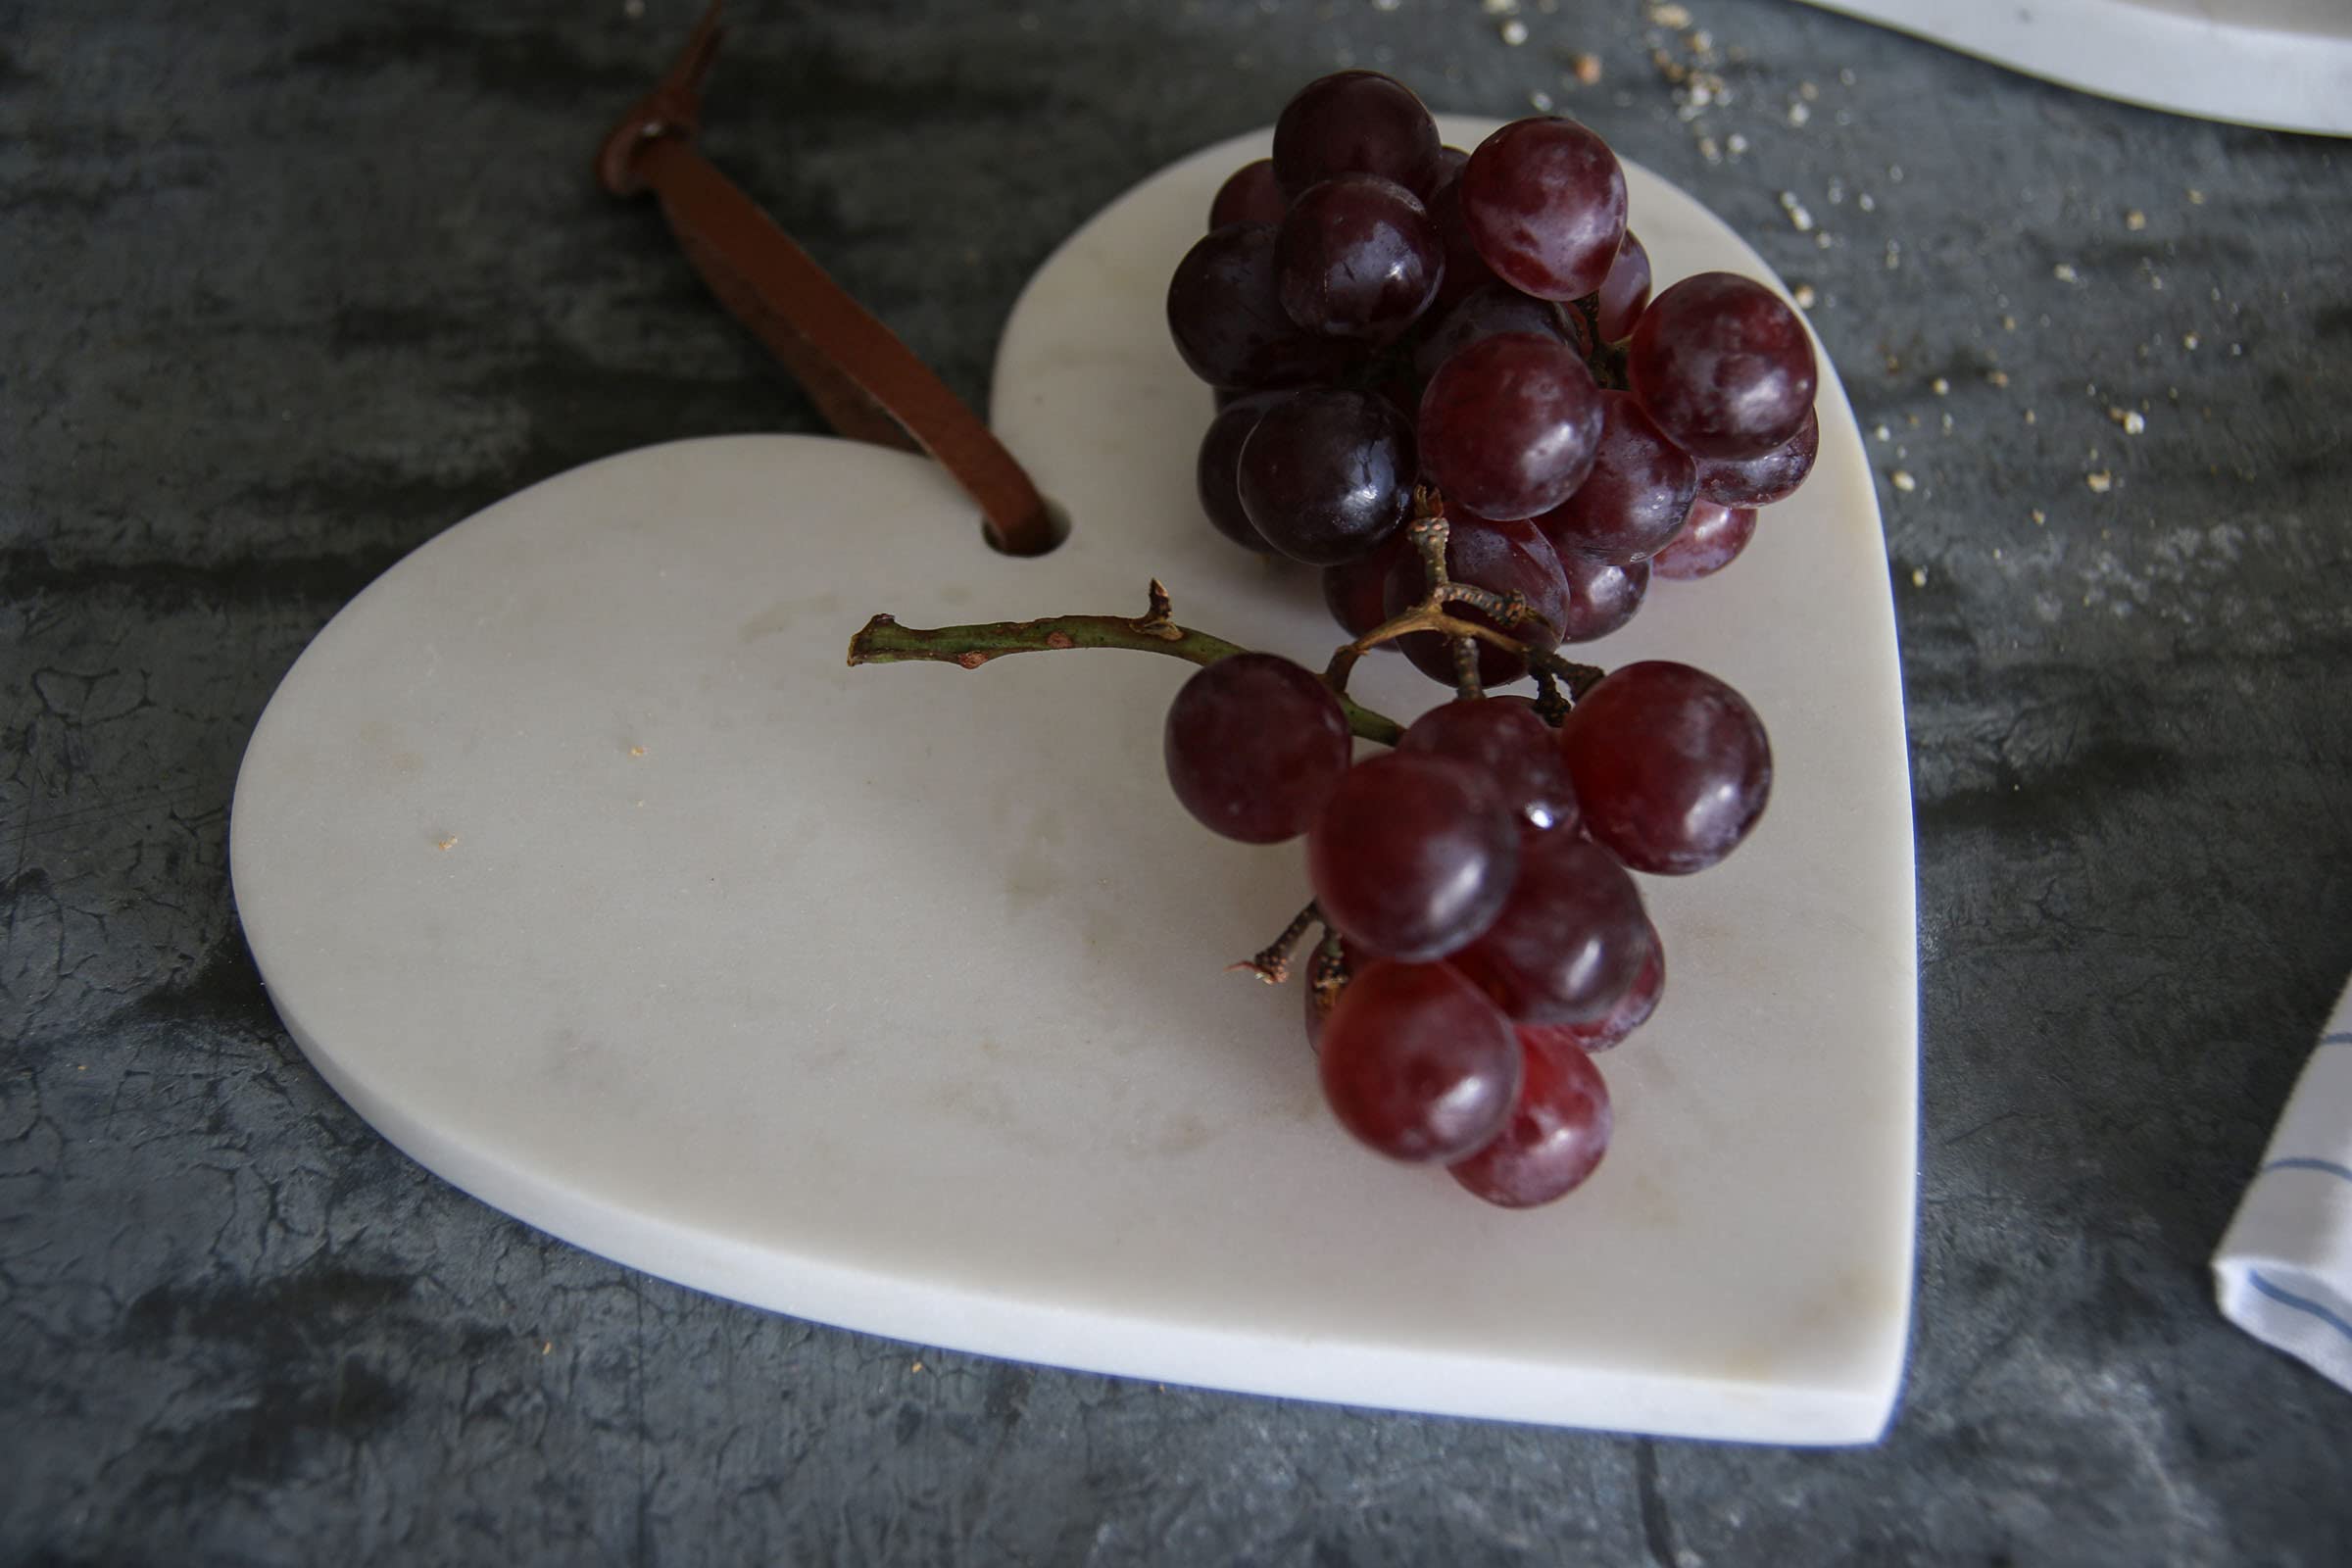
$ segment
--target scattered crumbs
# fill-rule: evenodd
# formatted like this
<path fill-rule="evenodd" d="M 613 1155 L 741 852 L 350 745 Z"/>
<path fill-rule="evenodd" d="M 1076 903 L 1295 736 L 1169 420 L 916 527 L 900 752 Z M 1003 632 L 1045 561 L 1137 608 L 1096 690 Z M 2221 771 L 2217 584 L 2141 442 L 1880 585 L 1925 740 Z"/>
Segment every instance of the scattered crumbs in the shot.
<path fill-rule="evenodd" d="M 2127 210 L 2124 220 L 2127 230 L 2135 231 L 2144 230 L 2147 224 L 2145 213 L 2136 209 Z"/>
<path fill-rule="evenodd" d="M 1876 207 L 1875 197 L 1870 193 L 1865 191 L 1858 194 L 1856 204 L 1860 211 L 1867 213 L 1874 212 Z"/>
<path fill-rule="evenodd" d="M 1809 311 L 1814 308 L 1817 300 L 1816 290 L 1809 284 L 1800 282 L 1792 291 L 1793 302 L 1801 309 Z"/>
<path fill-rule="evenodd" d="M 440 838 L 436 843 L 436 847 L 441 851 L 446 852 L 456 847 L 459 842 L 459 837 L 454 834 Z"/>
<path fill-rule="evenodd" d="M 1815 235 L 1816 248 L 1826 250 L 1831 248 L 1834 242 L 1832 235 L 1825 230 Z"/>
<path fill-rule="evenodd" d="M 2053 267 L 2052 275 L 2059 281 L 2072 284 L 2078 281 L 2077 270 L 2069 263 L 2060 263 Z"/>
<path fill-rule="evenodd" d="M 2006 372 L 1995 368 L 1985 372 L 1984 378 L 1987 383 L 1997 388 L 2006 387 L 2009 383 L 2009 377 Z"/>
<path fill-rule="evenodd" d="M 1940 424 L 1942 431 L 1947 434 L 1952 432 L 1955 426 L 1954 416 L 1947 412 L 1941 416 Z"/>
<path fill-rule="evenodd" d="M 2230 352 L 2232 357 L 2242 357 L 2244 351 L 2242 343 L 2231 343 Z"/>
<path fill-rule="evenodd" d="M 1516 13 L 1518 9 L 1517 0 L 1481 0 L 1483 10 L 1490 16 L 1508 16 Z"/>
<path fill-rule="evenodd" d="M 2028 425 L 2034 425 L 2037 423 L 2035 412 L 2030 408 L 2024 412 L 2024 422 Z"/>
<path fill-rule="evenodd" d="M 1601 60 L 1593 54 L 1584 53 L 1575 56 L 1571 62 L 1571 74 L 1579 84 L 1587 86 L 1596 85 L 1602 78 L 1603 69 Z"/>
<path fill-rule="evenodd" d="M 2198 334 L 2194 332 L 2187 332 L 2181 337 L 2180 341 L 2182 349 L 2193 352 L 2198 348 L 2200 341 Z"/>
<path fill-rule="evenodd" d="M 1818 100 L 1819 88 L 1812 81 L 1804 81 L 1799 83 L 1798 92 L 1800 99 L 1809 102 Z"/>
<path fill-rule="evenodd" d="M 2113 475 L 2110 471 L 2102 469 L 2090 472 L 2085 475 L 2085 484 L 2093 494 L 2106 494 L 2112 490 L 2114 483 Z"/>
<path fill-rule="evenodd" d="M 1881 442 L 1889 441 L 1891 433 L 1887 425 L 1882 422 L 1875 427 L 1873 432 L 1875 439 Z"/>
<path fill-rule="evenodd" d="M 1933 378 L 1930 383 L 1930 390 L 1938 397 L 1947 396 L 1950 391 L 1950 383 L 1946 377 L 1939 375 Z"/>
<path fill-rule="evenodd" d="M 1916 489 L 1916 478 L 1906 469 L 1894 469 L 1890 475 L 1890 481 L 1897 492 L 1910 493 Z M 1915 573 L 1915 580 L 1924 583 L 1924 573 Z"/>
<path fill-rule="evenodd" d="M 1727 138 L 1726 146 L 1730 155 L 1736 158 L 1745 153 L 1750 145 L 1746 137 L 1741 133 L 1734 132 Z"/>
<path fill-rule="evenodd" d="M 1898 356 L 1889 354 L 1885 356 L 1884 361 L 1885 369 L 1889 375 L 1899 372 L 1901 368 L 1901 363 Z"/>
<path fill-rule="evenodd" d="M 1835 207 L 1843 203 L 1845 192 L 1843 182 L 1834 177 L 1829 183 L 1826 192 L 1828 202 Z"/>
<path fill-rule="evenodd" d="M 912 1362 L 909 1369 L 911 1373 L 920 1373 L 924 1371 L 924 1365 L 919 1359 Z"/>
<path fill-rule="evenodd" d="M 1800 233 L 1813 231 L 1815 224 L 1809 212 L 1796 197 L 1793 192 L 1784 190 L 1779 193 L 1778 201 L 1793 227 Z"/>
<path fill-rule="evenodd" d="M 1554 100 L 1548 92 L 1541 89 L 1534 89 L 1529 94 L 1529 101 L 1532 107 L 1541 113 L 1547 113 L 1554 108 Z"/>
<path fill-rule="evenodd" d="M 1900 270 L 1901 247 L 1898 240 L 1889 239 L 1886 245 L 1884 265 L 1886 270 Z"/>
<path fill-rule="evenodd" d="M 1914 588 L 1923 588 L 1928 584 L 1929 574 L 1925 567 L 1915 567 L 1911 574 L 1911 580 Z"/>
<path fill-rule="evenodd" d="M 1849 68 L 1841 68 L 1838 74 L 1838 79 L 1841 84 L 1849 87 L 1855 85 L 1857 78 L 1855 73 Z"/>
<path fill-rule="evenodd" d="M 1793 126 L 1801 126 L 1809 122 L 1810 111 L 1805 103 L 1799 101 L 1789 104 L 1787 114 L 1788 122 Z"/>
<path fill-rule="evenodd" d="M 2003 560 L 2003 553 L 2001 547 L 1995 546 L 1991 552 L 1991 558 L 1997 562 Z"/>
<path fill-rule="evenodd" d="M 1901 183 L 1904 177 L 1903 171 L 1899 165 L 1890 165 L 1887 170 L 1887 175 L 1890 183 Z"/>
<path fill-rule="evenodd" d="M 1499 29 L 1499 35 L 1505 46 L 1516 47 L 1525 44 L 1529 36 L 1529 30 L 1526 24 L 1515 17 L 1502 24 Z"/>
<path fill-rule="evenodd" d="M 2137 411 L 2111 407 L 2108 412 L 2111 419 L 2122 427 L 2127 435 L 2136 436 L 2144 432 L 2146 424 L 2143 415 Z"/>
<path fill-rule="evenodd" d="M 2017 327 L 2017 320 L 2013 315 L 2004 314 L 2000 318 L 2000 325 L 2004 331 L 2014 331 Z"/>
<path fill-rule="evenodd" d="M 2204 194 L 2201 190 L 2194 188 L 2188 188 L 2185 193 L 2186 198 L 2190 205 L 2197 206 L 2203 205 L 2205 199 Z"/>
<path fill-rule="evenodd" d="M 1921 423 L 1920 417 L 1916 413 L 1905 416 L 1910 428 L 1918 428 Z"/>
<path fill-rule="evenodd" d="M 1701 136 L 1696 143 L 1696 149 L 1703 160 L 1710 165 L 1720 163 L 1722 159 L 1721 149 L 1711 136 Z"/>
<path fill-rule="evenodd" d="M 643 758 L 648 755 L 646 747 L 639 745 L 634 745 L 629 748 L 628 755 L 633 758 Z"/>
<path fill-rule="evenodd" d="M 2033 509 L 2030 514 L 2032 521 L 2037 526 L 2046 524 L 2046 514 L 2041 509 Z"/>
<path fill-rule="evenodd" d="M 1661 27 L 1678 30 L 1688 28 L 1691 23 L 1691 15 L 1683 4 L 1652 4 L 1649 10 L 1649 22 Z"/>
<path fill-rule="evenodd" d="M 552 1341 L 543 1341 L 541 1352 L 544 1357 L 552 1353 Z"/>

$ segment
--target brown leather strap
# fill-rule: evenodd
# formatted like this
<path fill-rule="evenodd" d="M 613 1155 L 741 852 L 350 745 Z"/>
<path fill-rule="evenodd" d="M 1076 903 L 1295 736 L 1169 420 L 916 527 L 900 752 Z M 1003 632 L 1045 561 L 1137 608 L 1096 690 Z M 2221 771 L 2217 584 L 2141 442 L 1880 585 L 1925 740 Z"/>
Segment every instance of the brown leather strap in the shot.
<path fill-rule="evenodd" d="M 981 420 L 898 338 L 827 275 L 780 227 L 693 146 L 700 123 L 699 86 L 717 51 L 721 6 L 714 0 L 667 76 L 610 132 L 598 154 L 598 178 L 616 196 L 654 190 L 682 249 L 717 298 L 778 357 L 835 429 L 849 437 L 931 454 L 980 505 L 992 543 L 1012 555 L 1040 554 L 1060 542 L 1062 526 L 1027 474 Z"/>

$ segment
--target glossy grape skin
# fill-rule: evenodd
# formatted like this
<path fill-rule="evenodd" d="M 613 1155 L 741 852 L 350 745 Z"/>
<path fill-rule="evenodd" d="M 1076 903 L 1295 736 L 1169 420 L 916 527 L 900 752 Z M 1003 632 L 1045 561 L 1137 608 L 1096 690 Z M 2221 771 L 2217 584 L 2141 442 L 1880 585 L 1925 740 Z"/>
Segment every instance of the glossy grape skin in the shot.
<path fill-rule="evenodd" d="M 1637 886 L 1609 851 L 1581 835 L 1545 833 L 1525 844 L 1510 896 L 1483 936 L 1451 956 L 1449 961 L 1519 1023 L 1557 1024 L 1597 1020 L 1616 1004 L 1634 982 L 1650 948 L 1650 928 Z"/>
<path fill-rule="evenodd" d="M 1569 615 L 1568 589 L 1555 555 L 1533 524 L 1524 520 L 1497 521 L 1457 512 L 1451 514 L 1446 553 L 1447 574 L 1455 581 L 1498 593 L 1519 592 L 1544 624 L 1526 624 L 1514 635 L 1522 642 L 1545 651 L 1557 645 L 1559 624 Z M 1427 595 L 1427 570 L 1418 553 L 1408 547 L 1392 565 L 1385 588 L 1384 609 L 1390 617 L 1403 613 Z M 1446 639 L 1435 633 L 1417 632 L 1396 639 L 1396 646 L 1419 670 L 1448 687 L 1456 681 L 1452 654 Z M 1481 685 L 1497 686 L 1524 678 L 1529 671 L 1522 657 L 1483 640 L 1479 641 L 1477 664 Z M 1447 612 L 1461 619 L 1501 629 L 1494 617 L 1456 603 Z"/>
<path fill-rule="evenodd" d="M 1401 528 L 1361 558 L 1321 569 L 1323 599 L 1335 621 L 1352 641 L 1364 636 L 1387 620 L 1386 590 L 1391 569 L 1400 558 L 1417 559 Z M 1396 641 L 1376 645 L 1379 650 L 1396 651 Z"/>
<path fill-rule="evenodd" d="M 1643 603 L 1651 577 L 1650 562 L 1620 564 L 1573 550 L 1555 553 L 1568 592 L 1568 605 L 1560 628 L 1564 645 L 1594 641 L 1621 628 L 1633 618 Z"/>
<path fill-rule="evenodd" d="M 1427 110 L 1407 86 L 1385 74 L 1361 70 L 1341 72 L 1311 81 L 1292 98 L 1279 116 L 1273 138 L 1273 166 L 1283 194 L 1293 200 L 1312 185 L 1339 174 L 1360 172 L 1381 175 L 1425 198 L 1434 190 L 1444 169 L 1437 128 Z"/>
<path fill-rule="evenodd" d="M 1308 831 L 1308 878 L 1326 921 L 1368 955 L 1424 962 L 1444 956 L 1477 938 L 1503 905 L 1516 871 L 1519 848 L 1514 818 L 1495 791 L 1469 766 L 1442 757 L 1394 753 L 1369 760 L 1350 769 Z"/>
<path fill-rule="evenodd" d="M 1597 293 L 1596 308 L 1600 335 L 1604 341 L 1615 343 L 1627 337 L 1649 300 L 1653 272 L 1645 248 L 1629 228 Z"/>
<path fill-rule="evenodd" d="M 1814 404 L 1818 372 L 1810 341 L 1793 309 L 1758 281 L 1718 270 L 1683 278 L 1655 298 L 1636 322 L 1627 354 L 1631 391 L 1669 437 L 1698 459 L 1755 459 L 1795 436 Z"/>
<path fill-rule="evenodd" d="M 1585 831 L 1634 870 L 1674 876 L 1701 870 L 1720 861 L 1744 840 L 1766 808 L 1772 777 L 1770 747 L 1763 724 L 1743 698 L 1724 682 L 1690 666 L 1669 662 L 1642 662 L 1617 668 L 1576 704 L 1559 732 L 1563 756 L 1585 816 Z"/>
<path fill-rule="evenodd" d="M 1509 1208 L 1533 1207 L 1561 1199 L 1587 1181 L 1604 1158 L 1613 1131 L 1613 1114 L 1605 1082 L 1587 1054 L 1574 1049 L 1545 1051 L 1522 1044 L 1522 1086 L 1500 1132 L 1480 1152 L 1450 1165 L 1449 1173 L 1464 1189 L 1491 1203 Z"/>
<path fill-rule="evenodd" d="M 1532 299 L 1500 284 L 1492 284 L 1464 296 L 1450 307 L 1414 348 L 1413 370 L 1426 382 L 1452 355 L 1468 345 L 1506 332 L 1532 333 L 1564 342 L 1571 340 L 1556 305 Z"/>
<path fill-rule="evenodd" d="M 1697 580 L 1723 569 L 1743 551 L 1753 536 L 1758 516 L 1753 508 L 1728 509 L 1702 500 L 1694 502 L 1683 529 L 1652 558 L 1651 564 L 1656 576 L 1680 581 Z"/>
<path fill-rule="evenodd" d="M 1525 698 L 1461 699 L 1430 710 L 1408 725 L 1396 748 L 1399 753 L 1425 753 L 1452 759 L 1471 766 L 1487 779 L 1518 820 L 1522 836 L 1539 831 L 1574 833 L 1581 818 L 1554 733 Z"/>
<path fill-rule="evenodd" d="M 1250 394 L 1232 401 L 1219 411 L 1204 433 L 1196 464 L 1197 493 L 1205 515 L 1215 528 L 1232 541 L 1257 553 L 1273 554 L 1273 548 L 1249 520 L 1238 494 L 1238 467 L 1241 449 L 1264 413 L 1289 395 L 1284 391 Z"/>
<path fill-rule="evenodd" d="M 1335 564 L 1362 556 L 1396 531 L 1409 513 L 1415 472 L 1413 433 L 1405 417 L 1375 394 L 1321 388 L 1297 393 L 1265 413 L 1245 443 L 1237 471 L 1237 489 L 1250 521 L 1280 553 L 1317 566 Z"/>
<path fill-rule="evenodd" d="M 1403 1162 L 1456 1161 L 1486 1147 L 1503 1128 L 1517 1100 L 1527 1062 L 1507 1019 L 1481 994 L 1446 965 L 1378 960 L 1356 973 L 1322 1027 L 1317 1070 L 1327 1102 L 1346 1130 L 1377 1152 Z"/>
<path fill-rule="evenodd" d="M 1520 120 L 1497 130 L 1474 151 L 1461 176 L 1463 219 L 1477 248 L 1500 280 L 1525 293 L 1552 300 L 1572 300 L 1598 290 L 1618 254 L 1626 229 L 1627 194 L 1622 170 L 1603 140 L 1588 128 L 1562 117 Z"/>
<path fill-rule="evenodd" d="M 1167 294 L 1167 318 L 1178 353 L 1195 374 L 1216 388 L 1255 390 L 1333 379 L 1348 370 L 1356 351 L 1346 341 L 1302 332 L 1287 316 L 1280 302 L 1274 260 L 1276 230 L 1270 225 L 1241 223 L 1218 229 L 1198 241 L 1177 265 Z"/>
<path fill-rule="evenodd" d="M 1590 473 L 1604 418 L 1598 389 L 1580 355 L 1559 341 L 1540 334 L 1508 332 L 1484 338 L 1453 353 L 1429 380 L 1422 399 L 1418 428 L 1423 471 L 1450 501 L 1482 516 L 1500 519 L 1530 518 L 1564 502 Z"/>
<path fill-rule="evenodd" d="M 1631 986 L 1605 1015 L 1588 1022 L 1553 1025 L 1521 1024 L 1521 1039 L 1534 1049 L 1549 1050 L 1566 1045 L 1592 1054 L 1613 1049 L 1650 1018 L 1662 997 L 1665 980 L 1664 949 L 1653 925 L 1649 931 L 1650 952 Z"/>
<path fill-rule="evenodd" d="M 1818 454 L 1819 430 L 1817 412 L 1809 407 L 1795 435 L 1759 457 L 1746 460 L 1702 460 L 1697 463 L 1697 493 L 1701 499 L 1726 507 L 1752 508 L 1776 503 L 1794 493 L 1812 469 Z"/>
<path fill-rule="evenodd" d="M 1280 298 L 1291 320 L 1304 331 L 1382 342 L 1398 335 L 1417 319 L 1436 296 L 1446 258 L 1437 231 L 1420 201 L 1401 185 L 1375 175 L 1348 173 L 1321 182 L 1300 193 L 1279 225 L 1275 252 Z"/>
<path fill-rule="evenodd" d="M 1447 168 L 1425 205 L 1441 241 L 1445 264 L 1438 296 L 1439 310 L 1482 288 L 1505 288 L 1479 252 L 1462 217 L 1460 199 L 1460 164 Z M 1458 155 L 1466 165 L 1467 155 Z"/>
<path fill-rule="evenodd" d="M 1535 520 L 1546 539 L 1558 550 L 1577 550 L 1622 564 L 1644 560 L 1674 537 L 1690 508 L 1696 485 L 1696 463 L 1663 433 L 1628 393 L 1603 391 L 1604 423 L 1592 473 L 1566 501 Z"/>
<path fill-rule="evenodd" d="M 1207 227 L 1212 231 L 1236 222 L 1280 224 L 1289 204 L 1278 186 L 1271 159 L 1260 159 L 1243 166 L 1227 178 L 1213 199 Z"/>
<path fill-rule="evenodd" d="M 1269 654 L 1245 653 L 1208 664 L 1187 680 L 1172 703 L 1163 727 L 1163 757 L 1174 794 L 1199 821 L 1220 835 L 1255 845 L 1282 842 L 1307 830 L 1349 771 L 1352 744 L 1345 713 L 1329 689 L 1301 666 Z"/>

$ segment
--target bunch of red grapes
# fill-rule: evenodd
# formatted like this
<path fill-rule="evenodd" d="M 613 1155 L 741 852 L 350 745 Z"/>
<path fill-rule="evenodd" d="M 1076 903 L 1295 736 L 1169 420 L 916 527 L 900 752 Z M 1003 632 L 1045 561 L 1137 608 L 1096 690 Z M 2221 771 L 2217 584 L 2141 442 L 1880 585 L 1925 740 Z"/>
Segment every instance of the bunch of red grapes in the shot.
<path fill-rule="evenodd" d="M 1445 146 L 1419 99 L 1389 76 L 1351 71 L 1309 83 L 1282 113 L 1271 158 L 1234 173 L 1169 286 L 1168 317 L 1180 354 L 1220 402 L 1200 453 L 1199 483 L 1208 519 L 1238 543 L 1319 566 L 1332 614 L 1354 640 L 1428 603 L 1432 574 L 1405 528 L 1417 498 L 1443 511 L 1450 580 L 1520 599 L 1537 616 L 1508 630 L 1523 652 L 1602 637 L 1636 612 L 1652 575 L 1698 577 L 1726 565 L 1753 532 L 1755 508 L 1790 494 L 1814 463 L 1816 367 L 1804 329 L 1782 299 L 1756 281 L 1720 271 L 1685 278 L 1651 300 L 1647 255 L 1627 228 L 1623 172 L 1599 136 L 1563 117 L 1514 122 L 1467 156 Z M 1549 1202 L 1584 1182 L 1604 1154 L 1612 1123 L 1607 1088 L 1591 1060 L 1648 1018 L 1664 987 L 1663 951 L 1630 871 L 1678 876 L 1713 865 L 1743 840 L 1765 808 L 1773 768 L 1764 725 L 1736 690 L 1688 664 L 1645 661 L 1609 673 L 1553 725 L 1529 698 L 1466 696 L 1421 716 L 1392 753 L 1356 762 L 1347 715 L 1326 680 L 1282 658 L 1249 653 L 1204 667 L 1179 692 L 1165 723 L 1165 761 L 1178 799 L 1210 829 L 1252 844 L 1305 837 L 1314 914 L 1328 931 L 1310 962 L 1306 1019 L 1328 1103 L 1356 1138 L 1395 1159 L 1442 1163 L 1473 1194 L 1506 1207 Z M 1527 674 L 1520 652 L 1481 640 L 1472 683 L 1444 637 L 1422 630 L 1393 640 L 1428 675 L 1472 692 Z"/>

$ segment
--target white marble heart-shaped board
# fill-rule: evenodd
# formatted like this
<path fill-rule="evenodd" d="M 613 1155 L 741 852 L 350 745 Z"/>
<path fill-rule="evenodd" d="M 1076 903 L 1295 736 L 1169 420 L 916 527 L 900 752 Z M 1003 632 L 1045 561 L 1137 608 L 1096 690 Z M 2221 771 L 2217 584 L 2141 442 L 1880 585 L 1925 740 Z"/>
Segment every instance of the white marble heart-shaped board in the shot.
<path fill-rule="evenodd" d="M 878 610 L 914 625 L 1142 608 L 1156 574 L 1189 623 L 1319 663 L 1335 640 L 1310 573 L 1262 564 L 1212 536 L 1192 501 L 1192 452 L 1210 406 L 1165 343 L 1159 294 L 1224 173 L 1262 148 L 1263 135 L 1206 150 L 1122 197 L 1045 265 L 1010 319 L 995 393 L 999 429 L 1077 523 L 1068 545 L 1036 561 L 989 552 L 970 505 L 926 462 L 835 439 L 779 435 L 688 442 L 622 455 L 547 481 L 449 529 L 355 599 L 295 664 L 259 724 L 238 781 L 231 835 L 235 895 L 253 952 L 286 1026 L 334 1088 L 398 1146 L 461 1188 L 558 1236 L 654 1273 L 759 1305 L 926 1344 L 1216 1388 L 1539 1422 L 1800 1444 L 1869 1441 L 1891 1409 L 1909 1311 L 1916 1076 L 1909 798 L 1886 567 L 1860 441 L 1838 387 L 1825 383 L 1821 466 L 1720 579 L 1662 587 L 1600 662 L 1671 654 L 1742 687 L 1773 730 L 1779 773 L 1772 808 L 1747 846 L 1702 877 L 1644 885 L 1671 956 L 1667 998 L 1650 1025 L 1603 1062 L 1618 1108 L 1613 1152 L 1585 1191 L 1542 1211 L 1489 1209 L 1434 1170 L 1392 1165 L 1352 1145 L 1321 1107 L 1295 995 L 1220 971 L 1277 932 L 1305 897 L 1298 848 L 1231 845 L 1195 826 L 1164 787 L 1158 726 L 1187 664 L 1119 653 L 1035 654 L 985 666 L 846 667 L 848 637 Z M 1688 197 L 1630 169 L 1635 222 L 1665 274 L 1763 265 Z M 1446 696 L 1388 657 L 1367 661 L 1357 695 L 1403 717 Z"/>

